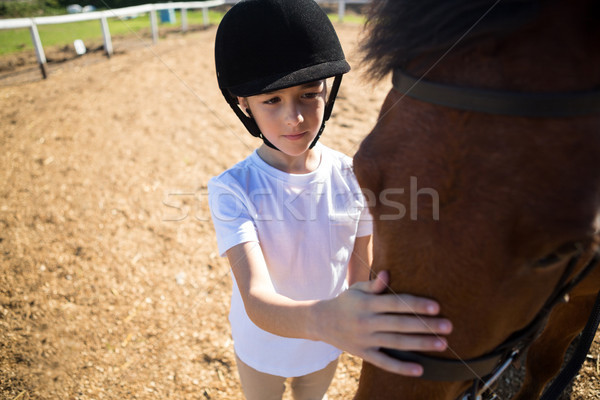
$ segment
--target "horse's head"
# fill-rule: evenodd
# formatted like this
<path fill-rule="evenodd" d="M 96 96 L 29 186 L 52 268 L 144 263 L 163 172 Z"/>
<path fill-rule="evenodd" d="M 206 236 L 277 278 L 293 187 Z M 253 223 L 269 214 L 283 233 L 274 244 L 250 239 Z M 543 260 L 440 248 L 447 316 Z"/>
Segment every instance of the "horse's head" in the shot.
<path fill-rule="evenodd" d="M 468 360 L 487 353 L 532 321 L 558 284 L 570 259 L 581 253 L 576 271 L 590 258 L 597 245 L 600 222 L 600 112 L 562 117 L 536 116 L 499 115 L 455 109 L 415 99 L 392 89 L 382 108 L 380 119 L 355 156 L 355 170 L 369 200 L 375 223 L 374 244 L 374 270 L 391 270 L 390 290 L 435 298 L 442 304 L 443 314 L 454 322 L 454 331 L 449 337 L 449 350 L 441 357 Z M 490 9 L 491 27 L 487 32 L 482 19 L 476 40 L 447 35 L 457 45 L 449 51 L 423 51 L 423 43 L 410 45 L 401 50 L 410 57 L 386 57 L 380 74 L 401 66 L 413 76 L 424 76 L 427 81 L 486 90 L 534 93 L 586 91 L 600 88 L 600 52 L 596 51 L 600 34 L 591 15 L 598 15 L 598 6 L 567 1 L 542 4 L 539 12 L 529 7 L 509 24 L 500 24 L 501 18 L 494 19 L 493 2 L 479 10 L 482 14 Z M 358 398 L 395 398 L 389 388 L 402 394 L 402 398 L 454 399 L 467 386 L 467 382 L 437 383 L 394 376 L 364 365 Z M 392 25 L 404 26 L 389 17 L 374 19 L 369 45 L 377 47 L 369 56 L 375 60 L 385 49 L 385 34 L 390 34 L 388 51 L 398 51 L 390 43 L 411 33 L 386 32 Z M 438 26 L 420 26 L 420 36 L 438 27 L 442 30 L 475 9 L 464 1 L 462 13 L 435 12 L 435 4 L 428 4 L 429 15 L 439 15 Z M 397 16 L 404 2 L 384 2 L 390 9 L 377 11 Z"/>

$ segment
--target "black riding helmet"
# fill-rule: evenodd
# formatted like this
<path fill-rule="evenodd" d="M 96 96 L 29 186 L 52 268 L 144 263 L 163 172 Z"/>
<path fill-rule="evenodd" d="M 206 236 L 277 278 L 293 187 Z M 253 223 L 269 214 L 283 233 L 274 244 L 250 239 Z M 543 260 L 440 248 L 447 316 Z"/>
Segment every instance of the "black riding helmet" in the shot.
<path fill-rule="evenodd" d="M 231 8 L 222 19 L 217 31 L 215 47 L 215 59 L 218 83 L 226 100 L 251 134 L 256 137 L 261 137 L 266 144 L 275 148 L 262 134 L 254 119 L 245 115 L 238 105 L 237 96 L 244 97 L 265 93 L 335 76 L 326 107 L 321 127 L 310 148 L 314 146 L 322 133 L 325 123 L 329 119 L 341 80 L 343 74 L 350 70 L 338 38 L 328 17 L 314 0 L 242 0 Z"/>

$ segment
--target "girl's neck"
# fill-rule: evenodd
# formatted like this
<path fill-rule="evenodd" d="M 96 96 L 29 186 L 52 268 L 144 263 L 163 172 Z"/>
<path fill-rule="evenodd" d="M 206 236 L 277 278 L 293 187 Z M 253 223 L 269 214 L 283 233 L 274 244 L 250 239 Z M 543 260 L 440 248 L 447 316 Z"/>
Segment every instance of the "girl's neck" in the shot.
<path fill-rule="evenodd" d="M 294 174 L 305 174 L 310 173 L 316 170 L 320 164 L 321 160 L 321 150 L 317 147 L 310 149 L 298 156 L 289 155 L 278 150 L 270 148 L 263 143 L 257 150 L 258 155 L 268 164 L 275 168 L 287 173 Z"/>

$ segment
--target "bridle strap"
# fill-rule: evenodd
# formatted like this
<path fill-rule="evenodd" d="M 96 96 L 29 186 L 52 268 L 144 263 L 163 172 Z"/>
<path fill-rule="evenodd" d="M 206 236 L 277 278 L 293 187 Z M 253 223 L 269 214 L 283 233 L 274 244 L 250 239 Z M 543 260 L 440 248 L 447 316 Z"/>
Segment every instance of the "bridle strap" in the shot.
<path fill-rule="evenodd" d="M 382 352 L 396 359 L 407 362 L 412 362 L 420 364 L 423 368 L 423 374 L 420 378 L 433 381 L 461 381 L 479 379 L 490 374 L 503 359 L 504 352 L 499 354 L 493 353 L 480 357 L 468 360 L 446 359 L 426 355 L 421 353 L 406 351 L 402 351 L 394 349 L 382 348 Z"/>
<path fill-rule="evenodd" d="M 433 82 L 412 76 L 397 67 L 393 72 L 392 82 L 395 89 L 401 93 L 418 100 L 430 103 L 462 110 L 502 115 L 526 117 L 574 117 L 600 113 L 600 90 L 568 92 L 552 92 L 540 93 L 487 90 L 456 86 Z"/>
<path fill-rule="evenodd" d="M 600 263 L 600 252 L 596 252 L 590 261 L 575 276 L 568 280 L 579 260 L 579 256 L 571 259 L 555 289 L 534 319 L 524 328 L 514 333 L 505 341 L 490 352 L 482 356 L 466 360 L 446 359 L 427 355 L 420 353 L 381 348 L 382 352 L 399 360 L 419 363 L 423 366 L 424 372 L 420 378 L 435 381 L 459 381 L 474 380 L 476 384 L 486 377 L 494 373 L 495 369 L 501 365 L 504 360 L 516 352 L 519 354 L 535 340 L 545 325 L 547 318 L 553 307 L 557 304 Z"/>

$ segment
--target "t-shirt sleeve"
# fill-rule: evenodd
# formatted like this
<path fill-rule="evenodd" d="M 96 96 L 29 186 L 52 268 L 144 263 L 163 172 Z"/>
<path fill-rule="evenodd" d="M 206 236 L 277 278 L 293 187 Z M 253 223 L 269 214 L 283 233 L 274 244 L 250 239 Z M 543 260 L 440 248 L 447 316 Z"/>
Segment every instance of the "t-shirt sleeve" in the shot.
<path fill-rule="evenodd" d="M 219 253 L 221 256 L 225 256 L 226 251 L 236 245 L 246 242 L 254 241 L 258 242 L 258 236 L 255 224 L 251 214 L 243 196 L 235 191 L 233 185 L 228 185 L 216 178 L 212 178 L 208 184 L 208 196 L 211 215 L 216 234 Z"/>

